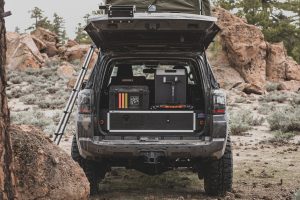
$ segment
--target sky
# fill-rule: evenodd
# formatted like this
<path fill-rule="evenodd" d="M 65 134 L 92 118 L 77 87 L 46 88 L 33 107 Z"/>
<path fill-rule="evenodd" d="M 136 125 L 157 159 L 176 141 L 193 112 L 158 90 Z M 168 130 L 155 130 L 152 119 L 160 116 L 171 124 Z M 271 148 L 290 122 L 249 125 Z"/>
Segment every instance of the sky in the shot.
<path fill-rule="evenodd" d="M 34 21 L 30 17 L 29 10 L 37 6 L 46 12 L 43 14 L 52 20 L 53 13 L 56 12 L 60 16 L 62 16 L 65 20 L 65 24 L 68 36 L 68 37 L 73 38 L 75 37 L 75 33 L 76 27 L 79 22 L 83 22 L 83 16 L 88 13 L 91 13 L 92 10 L 97 10 L 99 5 L 101 4 L 102 0 L 41 0 L 5 0 L 5 11 L 11 11 L 12 15 L 6 18 L 6 25 L 7 31 L 14 31 L 15 27 L 19 27 L 22 32 L 27 28 L 32 25 Z"/>

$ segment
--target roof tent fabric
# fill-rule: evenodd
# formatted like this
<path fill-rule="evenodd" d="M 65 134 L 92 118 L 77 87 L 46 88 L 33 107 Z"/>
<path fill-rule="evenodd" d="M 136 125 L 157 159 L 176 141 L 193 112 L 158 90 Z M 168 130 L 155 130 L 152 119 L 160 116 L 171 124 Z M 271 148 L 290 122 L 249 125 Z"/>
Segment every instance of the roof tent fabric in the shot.
<path fill-rule="evenodd" d="M 201 6 L 203 9 L 203 14 L 206 15 L 211 15 L 210 10 L 210 4 L 209 0 L 107 0 L 106 2 L 107 4 L 116 5 L 136 5 L 137 11 L 138 12 L 144 12 L 148 11 L 148 7 L 151 5 L 155 5 L 156 7 L 156 12 L 177 12 L 195 14 L 201 14 Z"/>

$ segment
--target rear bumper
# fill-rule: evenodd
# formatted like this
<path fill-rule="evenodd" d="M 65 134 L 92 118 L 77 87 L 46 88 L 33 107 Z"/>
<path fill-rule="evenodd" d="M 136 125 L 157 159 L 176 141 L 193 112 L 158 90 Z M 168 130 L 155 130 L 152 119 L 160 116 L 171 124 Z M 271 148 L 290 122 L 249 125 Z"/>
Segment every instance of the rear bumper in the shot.
<path fill-rule="evenodd" d="M 205 141 L 199 140 L 166 140 L 152 141 L 128 140 L 99 140 L 88 138 L 78 138 L 79 143 L 80 147 L 80 152 L 83 157 L 96 158 L 132 158 L 142 156 L 146 152 L 158 152 L 168 158 L 186 158 L 209 157 L 214 157 L 218 159 L 222 157 L 224 153 L 224 149 L 226 142 L 226 138 L 220 138 L 210 139 Z"/>

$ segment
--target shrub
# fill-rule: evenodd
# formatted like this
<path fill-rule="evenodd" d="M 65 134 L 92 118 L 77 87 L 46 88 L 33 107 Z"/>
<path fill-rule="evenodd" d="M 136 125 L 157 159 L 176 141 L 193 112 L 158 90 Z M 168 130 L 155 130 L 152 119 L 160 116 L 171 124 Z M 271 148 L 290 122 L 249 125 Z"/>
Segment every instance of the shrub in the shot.
<path fill-rule="evenodd" d="M 273 131 L 273 136 L 270 140 L 269 138 L 269 142 L 274 143 L 288 143 L 288 141 L 292 139 L 296 134 L 295 132 L 289 132 L 275 131 L 274 133 Z"/>
<path fill-rule="evenodd" d="M 29 76 L 24 76 L 23 79 L 24 81 L 30 83 L 30 84 L 37 81 L 37 77 L 32 75 L 27 75 Z"/>
<path fill-rule="evenodd" d="M 36 76 L 39 75 L 40 71 L 40 69 L 31 68 L 27 68 L 25 71 L 26 74 L 28 75 L 32 75 Z"/>
<path fill-rule="evenodd" d="M 257 110 L 259 114 L 266 115 L 268 115 L 274 111 L 275 107 L 273 104 L 264 103 L 262 104 L 258 107 L 258 110 Z"/>
<path fill-rule="evenodd" d="M 41 76 L 45 77 L 43 78 L 48 78 L 54 76 L 56 76 L 56 72 L 57 68 L 51 67 L 53 68 L 42 68 L 40 72 Z"/>
<path fill-rule="evenodd" d="M 235 99 L 235 103 L 246 103 L 247 99 L 243 97 L 239 97 Z"/>
<path fill-rule="evenodd" d="M 51 121 L 48 121 L 47 119 L 42 112 L 36 111 L 25 111 L 21 112 L 12 112 L 11 115 L 11 119 L 12 123 L 19 125 L 31 125 L 43 128 L 51 124 Z"/>
<path fill-rule="evenodd" d="M 50 97 L 46 99 L 41 99 L 41 100 L 37 102 L 37 105 L 40 107 L 38 108 L 47 109 L 54 109 L 63 108 L 66 102 L 65 100 L 60 98 L 58 99 L 52 98 Z"/>
<path fill-rule="evenodd" d="M 257 117 L 253 117 L 253 119 L 251 123 L 249 123 L 253 126 L 260 126 L 265 122 L 265 118 L 263 117 L 255 116 Z"/>
<path fill-rule="evenodd" d="M 230 121 L 229 119 L 230 130 L 232 135 L 241 135 L 247 131 L 251 129 L 251 127 L 249 123 L 249 115 L 244 112 L 238 113 L 240 112 L 232 112 L 234 113 L 230 114 Z"/>
<path fill-rule="evenodd" d="M 259 126 L 263 124 L 265 120 L 265 118 L 257 116 L 253 116 L 253 114 L 251 114 L 251 110 L 243 110 L 245 111 L 240 111 L 231 113 L 229 121 L 230 131 L 232 135 L 242 135 L 246 132 L 252 129 L 253 126 Z"/>
<path fill-rule="evenodd" d="M 14 84 L 20 84 L 22 82 L 22 78 L 19 76 L 14 76 L 16 77 L 12 77 L 9 79 L 11 83 L 12 82 Z"/>
<path fill-rule="evenodd" d="M 281 131 L 286 133 L 288 132 L 292 132 L 296 131 L 299 132 L 300 130 L 300 108 L 299 106 L 295 108 L 293 107 L 286 107 L 280 108 L 278 109 L 274 112 L 267 118 L 268 122 L 270 125 L 270 129 L 272 130 Z"/>
<path fill-rule="evenodd" d="M 292 103 L 298 105 L 300 105 L 300 95 L 296 95 L 298 96 L 294 96 L 292 100 Z"/>
<path fill-rule="evenodd" d="M 286 101 L 288 99 L 288 95 L 286 93 L 280 92 L 272 92 L 274 93 L 270 93 L 263 97 L 265 98 L 263 100 L 267 102 L 277 102 L 282 103 Z"/>
<path fill-rule="evenodd" d="M 60 89 L 56 87 L 51 87 L 46 89 L 49 94 L 54 94 Z"/>
<path fill-rule="evenodd" d="M 280 83 L 271 82 L 267 82 L 266 86 L 265 87 L 268 92 L 276 91 L 279 90 L 280 84 Z"/>
<path fill-rule="evenodd" d="M 21 98 L 19 97 L 23 96 L 23 92 L 21 88 L 19 87 L 14 87 L 16 88 L 12 88 L 8 94 L 7 94 L 9 98 Z"/>
<path fill-rule="evenodd" d="M 49 68 L 56 66 L 61 65 L 61 60 L 59 59 L 47 59 L 45 63 L 45 65 Z"/>
<path fill-rule="evenodd" d="M 32 105 L 36 104 L 37 100 L 38 97 L 36 95 L 30 94 L 31 95 L 27 95 L 20 98 L 20 101 L 24 103 L 26 105 Z"/>

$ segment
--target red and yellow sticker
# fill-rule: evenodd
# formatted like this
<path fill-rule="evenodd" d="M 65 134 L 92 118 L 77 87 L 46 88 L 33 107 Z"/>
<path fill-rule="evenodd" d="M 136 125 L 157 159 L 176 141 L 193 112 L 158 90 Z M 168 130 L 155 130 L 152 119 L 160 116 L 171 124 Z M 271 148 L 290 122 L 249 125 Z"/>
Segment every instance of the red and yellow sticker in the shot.
<path fill-rule="evenodd" d="M 121 109 L 128 109 L 128 93 L 119 93 L 118 96 L 118 108 Z"/>

